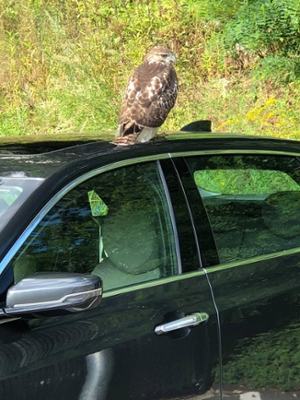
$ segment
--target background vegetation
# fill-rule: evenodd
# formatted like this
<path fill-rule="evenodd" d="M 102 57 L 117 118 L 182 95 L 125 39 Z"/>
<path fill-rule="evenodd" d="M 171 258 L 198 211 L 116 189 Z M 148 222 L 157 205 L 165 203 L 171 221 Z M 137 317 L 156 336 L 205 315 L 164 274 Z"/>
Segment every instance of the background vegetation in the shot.
<path fill-rule="evenodd" d="M 0 136 L 14 135 L 101 131 L 115 129 L 122 96 L 131 72 L 141 61 L 146 51 L 155 44 L 166 44 L 176 53 L 178 60 L 176 67 L 180 82 L 180 92 L 176 106 L 165 123 L 164 130 L 176 130 L 195 119 L 212 119 L 214 131 L 238 131 L 258 135 L 262 134 L 296 138 L 300 135 L 299 122 L 300 62 L 299 58 L 300 4 L 298 0 L 201 0 L 17 0 L 0 0 Z"/>

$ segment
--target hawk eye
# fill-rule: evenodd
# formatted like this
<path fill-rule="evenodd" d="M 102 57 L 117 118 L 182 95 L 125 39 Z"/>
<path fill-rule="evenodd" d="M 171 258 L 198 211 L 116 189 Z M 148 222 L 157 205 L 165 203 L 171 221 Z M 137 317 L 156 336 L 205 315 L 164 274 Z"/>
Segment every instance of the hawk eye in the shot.
<path fill-rule="evenodd" d="M 166 54 L 161 54 L 162 59 L 163 58 L 167 58 L 169 56 Z"/>

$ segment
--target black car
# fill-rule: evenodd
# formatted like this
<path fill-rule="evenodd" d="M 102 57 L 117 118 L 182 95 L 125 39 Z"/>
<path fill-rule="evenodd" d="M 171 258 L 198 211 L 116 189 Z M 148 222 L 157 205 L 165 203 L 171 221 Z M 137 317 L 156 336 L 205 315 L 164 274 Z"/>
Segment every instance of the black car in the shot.
<path fill-rule="evenodd" d="M 0 399 L 78 399 L 82 400 L 181 399 L 194 395 L 200 398 L 263 398 L 266 388 L 279 398 L 300 387 L 300 336 L 299 332 L 300 288 L 300 142 L 225 134 L 179 132 L 148 143 L 119 147 L 91 136 L 66 139 L 62 137 L 3 139 L 0 143 L 0 251 L 1 255 L 0 276 Z"/>

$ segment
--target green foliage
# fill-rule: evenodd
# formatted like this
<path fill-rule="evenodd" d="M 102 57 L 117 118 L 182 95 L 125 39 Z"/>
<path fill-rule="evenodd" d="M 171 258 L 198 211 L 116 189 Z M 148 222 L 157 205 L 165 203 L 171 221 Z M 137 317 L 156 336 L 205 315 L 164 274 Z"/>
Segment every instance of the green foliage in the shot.
<path fill-rule="evenodd" d="M 259 67 L 252 73 L 256 79 L 263 80 L 268 79 L 274 82 L 285 83 L 289 82 L 293 82 L 299 79 L 300 75 L 300 59 L 293 57 L 278 55 L 271 54 L 261 60 Z"/>
<path fill-rule="evenodd" d="M 179 56 L 178 73 L 187 86 L 192 86 L 192 81 L 198 76 L 201 69 L 200 55 L 203 48 L 203 34 L 194 23 L 195 19 L 185 6 L 185 0 L 162 0 L 158 2 L 119 0 L 112 3 L 110 0 L 75 0 L 68 2 L 57 0 L 23 0 L 13 3 L 7 0 L 0 0 L 0 44 L 3 51 L 0 60 L 0 90 L 3 98 L 0 104 L 1 118 L 0 135 L 10 135 L 15 133 L 18 126 L 18 134 L 45 132 L 49 133 L 66 132 L 74 130 L 85 131 L 108 129 L 115 129 L 118 112 L 127 81 L 134 67 L 138 65 L 149 48 L 158 43 L 168 45 Z"/>
<path fill-rule="evenodd" d="M 197 19 L 201 19 L 220 21 L 215 25 L 220 26 L 221 21 L 225 23 L 237 13 L 240 7 L 243 4 L 244 0 L 239 0 L 232 2 L 232 0 L 224 0 L 220 1 L 212 0 L 201 0 L 203 1 L 188 0 L 186 5 L 187 9 L 195 14 Z"/>
<path fill-rule="evenodd" d="M 146 51 L 155 44 L 166 44 L 176 53 L 178 60 L 176 67 L 179 78 L 180 90 L 175 109 L 170 114 L 162 130 L 177 130 L 188 122 L 198 119 L 210 119 L 213 123 L 213 129 L 218 131 L 229 130 L 241 131 L 253 134 L 264 134 L 294 137 L 299 136 L 299 105 L 297 101 L 299 89 L 296 85 L 299 80 L 298 41 L 299 7 L 296 0 L 281 1 L 241 0 L 233 2 L 229 0 L 143 0 L 139 1 L 123 0 L 69 0 L 20 0 L 16 2 L 0 0 L 0 136 L 4 136 L 47 133 L 54 134 L 111 130 L 115 130 L 123 93 L 132 70 L 141 62 Z M 260 108 L 270 98 L 276 98 L 276 110 L 271 119 L 247 118 L 248 113 Z M 271 77 L 277 82 L 296 82 L 294 86 L 285 87 L 285 92 L 278 93 L 278 85 L 272 87 L 264 80 Z M 293 97 L 293 107 L 287 106 Z M 251 77 L 250 72 L 255 74 L 255 81 Z"/>
<path fill-rule="evenodd" d="M 242 2 L 243 4 L 232 20 L 227 23 L 224 30 L 224 36 L 227 44 L 236 57 L 241 57 L 247 52 L 258 56 L 257 63 L 260 63 L 259 74 L 264 79 L 269 78 L 274 81 L 289 82 L 299 78 L 300 76 L 300 46 L 300 4 L 298 0 L 289 0 L 285 1 L 279 0 L 250 0 Z M 261 63 L 259 57 L 263 60 Z"/>

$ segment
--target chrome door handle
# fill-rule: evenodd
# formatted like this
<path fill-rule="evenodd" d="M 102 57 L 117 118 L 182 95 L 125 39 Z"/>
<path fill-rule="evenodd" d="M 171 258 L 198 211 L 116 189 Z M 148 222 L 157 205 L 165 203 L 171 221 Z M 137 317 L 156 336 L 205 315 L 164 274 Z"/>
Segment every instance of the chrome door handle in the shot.
<path fill-rule="evenodd" d="M 187 316 L 174 321 L 162 324 L 155 327 L 155 332 L 157 335 L 161 335 L 178 329 L 189 327 L 193 327 L 199 325 L 199 324 L 208 320 L 209 316 L 208 314 L 203 312 L 201 313 L 196 312 L 198 313 L 194 313 Z"/>

